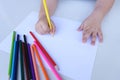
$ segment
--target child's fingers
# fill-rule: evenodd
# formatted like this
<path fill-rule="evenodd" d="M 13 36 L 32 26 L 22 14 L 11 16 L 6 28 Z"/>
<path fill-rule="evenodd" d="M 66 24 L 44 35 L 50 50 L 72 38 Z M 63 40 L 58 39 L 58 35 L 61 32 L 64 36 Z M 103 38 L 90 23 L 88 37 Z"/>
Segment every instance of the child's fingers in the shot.
<path fill-rule="evenodd" d="M 43 22 L 41 22 L 41 27 L 43 31 L 44 34 L 48 34 L 50 31 L 50 29 L 47 23 Z"/>
<path fill-rule="evenodd" d="M 37 23 L 35 28 L 38 33 L 42 35 L 45 34 L 49 33 L 50 31 L 46 23 L 44 22 L 39 22 Z"/>
<path fill-rule="evenodd" d="M 56 30 L 56 27 L 53 21 L 51 21 L 52 26 L 52 30 L 50 30 L 50 34 L 54 35 Z"/>
<path fill-rule="evenodd" d="M 82 31 L 84 27 L 84 25 L 82 23 L 78 29 L 76 30 L 81 31 Z"/>
<path fill-rule="evenodd" d="M 87 42 L 88 39 L 91 35 L 92 31 L 90 30 L 87 30 L 83 31 L 83 38 L 82 39 L 83 43 Z"/>
<path fill-rule="evenodd" d="M 92 34 L 92 38 L 91 43 L 93 45 L 95 45 L 97 34 L 97 32 L 93 32 Z"/>
<path fill-rule="evenodd" d="M 35 29 L 37 33 L 43 35 L 43 31 L 41 25 L 40 24 L 36 24 Z"/>
<path fill-rule="evenodd" d="M 103 35 L 101 31 L 98 32 L 99 41 L 102 42 L 103 42 Z"/>

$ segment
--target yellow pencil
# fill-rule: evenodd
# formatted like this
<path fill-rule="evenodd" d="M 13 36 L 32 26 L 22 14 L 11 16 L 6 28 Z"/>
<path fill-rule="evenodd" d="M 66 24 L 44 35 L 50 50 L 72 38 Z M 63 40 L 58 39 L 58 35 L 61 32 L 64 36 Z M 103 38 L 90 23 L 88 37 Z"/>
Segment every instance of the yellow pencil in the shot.
<path fill-rule="evenodd" d="M 45 11 L 47 19 L 50 29 L 51 31 L 52 29 L 52 27 L 54 26 L 52 26 L 49 14 L 47 5 L 46 0 L 43 0 L 43 4 Z"/>

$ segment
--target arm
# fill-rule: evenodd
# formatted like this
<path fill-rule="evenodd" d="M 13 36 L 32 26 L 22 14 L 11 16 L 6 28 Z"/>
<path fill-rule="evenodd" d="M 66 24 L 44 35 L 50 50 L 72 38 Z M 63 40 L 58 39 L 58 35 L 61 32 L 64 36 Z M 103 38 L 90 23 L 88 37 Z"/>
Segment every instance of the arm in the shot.
<path fill-rule="evenodd" d="M 51 19 L 51 23 L 53 26 L 53 30 L 51 31 L 48 25 L 48 21 L 47 21 L 45 12 L 43 4 L 43 0 L 41 0 L 41 5 L 39 15 L 39 19 L 37 23 L 36 24 L 35 28 L 38 33 L 42 35 L 50 33 L 54 34 L 55 32 L 55 26 L 53 21 Z M 54 13 L 57 6 L 57 4 L 58 0 L 46 0 L 49 13 L 50 18 Z"/>
<path fill-rule="evenodd" d="M 99 15 L 99 19 L 102 20 L 104 17 L 109 11 L 112 7 L 115 0 L 97 0 L 95 7 L 95 8 L 92 14 L 94 14 Z"/>
<path fill-rule="evenodd" d="M 57 6 L 57 2 L 59 1 L 55 0 L 46 0 L 48 9 L 49 10 L 49 14 L 51 17 L 54 13 Z M 41 5 L 39 17 L 44 16 L 45 16 L 45 13 L 43 4 L 43 0 L 41 0 Z"/>

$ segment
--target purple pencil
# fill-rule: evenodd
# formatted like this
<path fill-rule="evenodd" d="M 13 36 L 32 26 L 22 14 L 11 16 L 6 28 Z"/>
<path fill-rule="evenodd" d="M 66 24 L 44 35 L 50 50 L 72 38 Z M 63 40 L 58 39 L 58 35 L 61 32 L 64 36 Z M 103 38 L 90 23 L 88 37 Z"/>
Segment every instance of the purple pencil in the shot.
<path fill-rule="evenodd" d="M 36 80 L 35 75 L 33 63 L 31 54 L 30 45 L 30 44 L 27 45 L 28 49 L 28 54 L 30 63 L 30 67 L 32 75 L 32 80 Z"/>

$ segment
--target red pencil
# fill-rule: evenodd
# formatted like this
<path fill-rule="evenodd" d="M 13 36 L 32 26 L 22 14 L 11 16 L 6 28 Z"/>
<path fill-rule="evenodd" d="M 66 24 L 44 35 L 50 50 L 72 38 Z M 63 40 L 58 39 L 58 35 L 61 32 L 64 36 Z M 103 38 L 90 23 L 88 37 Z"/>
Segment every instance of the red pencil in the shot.
<path fill-rule="evenodd" d="M 48 59 L 53 66 L 58 70 L 59 70 L 58 66 L 57 65 L 48 53 L 44 48 L 42 45 L 35 36 L 30 30 L 31 37 L 32 36 L 38 45 L 39 47 Z"/>

